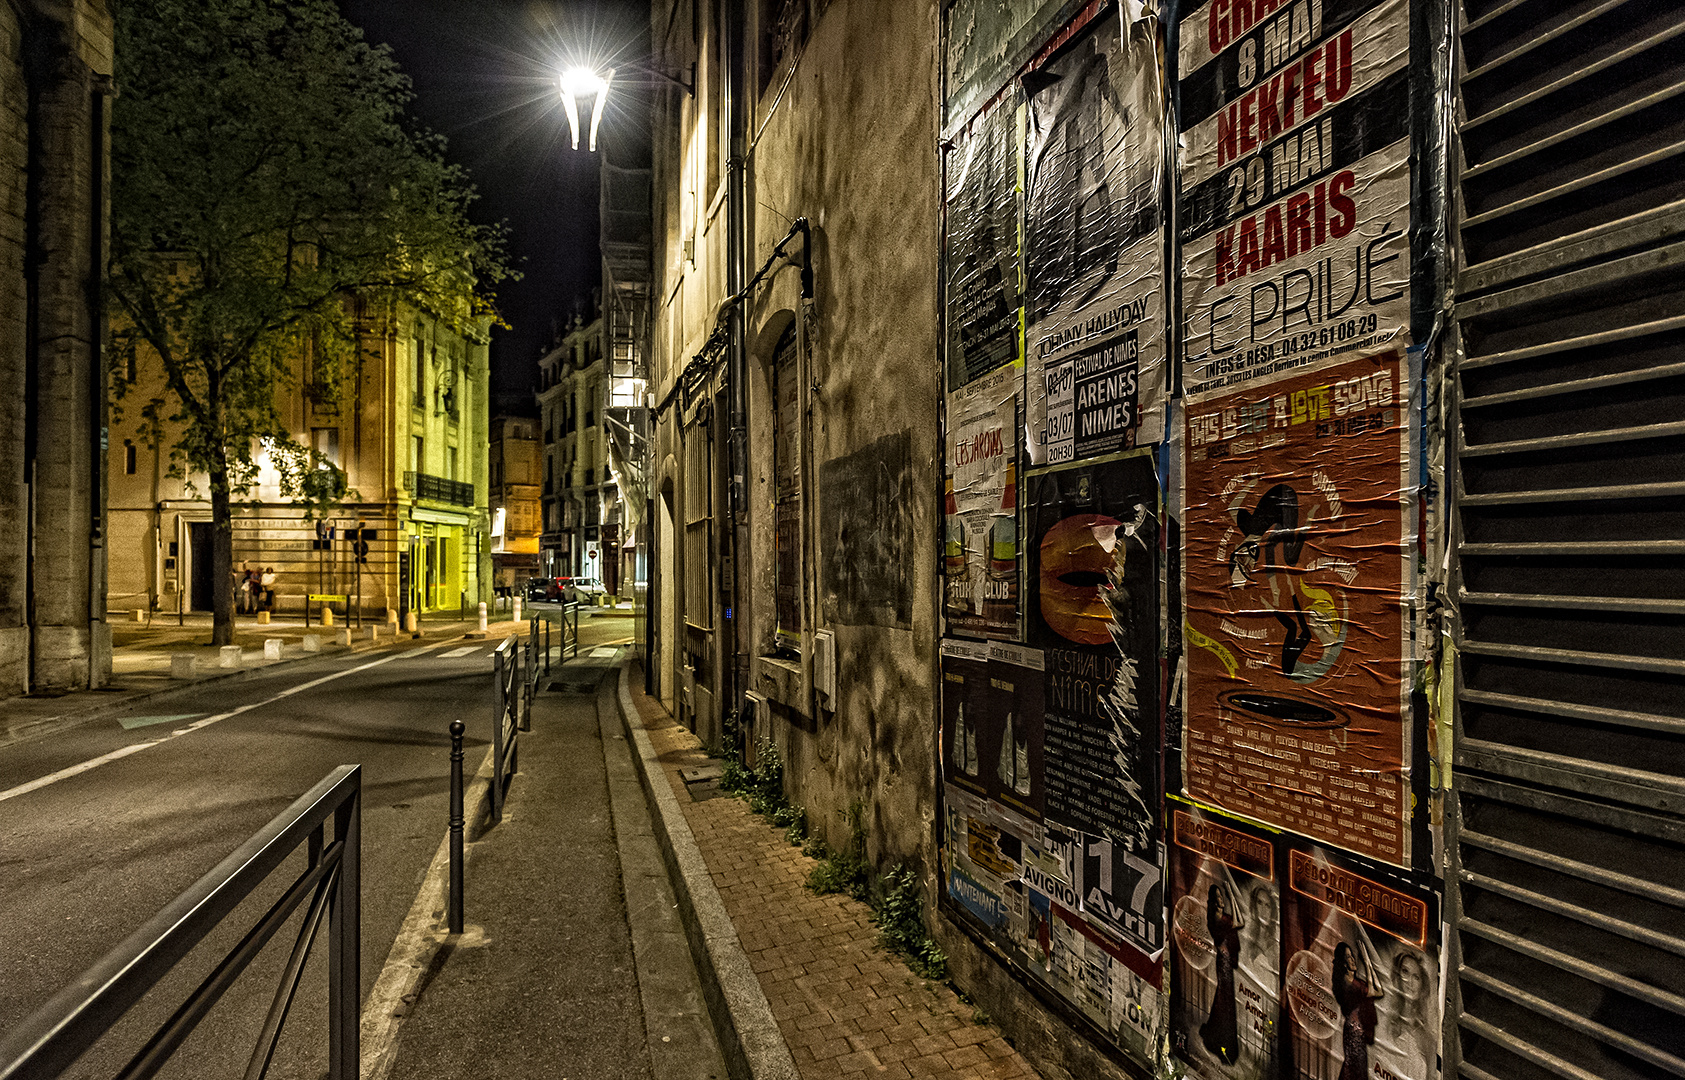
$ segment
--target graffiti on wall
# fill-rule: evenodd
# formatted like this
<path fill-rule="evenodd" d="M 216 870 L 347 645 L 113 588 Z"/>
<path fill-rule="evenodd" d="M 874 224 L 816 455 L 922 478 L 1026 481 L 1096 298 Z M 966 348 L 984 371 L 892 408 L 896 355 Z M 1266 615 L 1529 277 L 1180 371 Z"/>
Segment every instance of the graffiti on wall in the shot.
<path fill-rule="evenodd" d="M 851 454 L 821 464 L 820 564 L 824 602 L 838 623 L 908 629 L 911 625 L 913 596 L 906 577 L 914 555 L 915 512 L 912 491 L 911 433 L 905 430 L 879 438 Z"/>

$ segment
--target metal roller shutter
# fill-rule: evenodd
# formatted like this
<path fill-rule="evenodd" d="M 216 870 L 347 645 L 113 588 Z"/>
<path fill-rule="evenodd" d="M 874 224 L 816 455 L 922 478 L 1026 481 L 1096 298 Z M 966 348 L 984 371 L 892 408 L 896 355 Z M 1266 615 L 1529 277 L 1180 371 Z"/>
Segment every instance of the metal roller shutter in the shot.
<path fill-rule="evenodd" d="M 1451 341 L 1456 352 L 1455 534 L 1460 670 L 1450 904 L 1455 970 L 1447 1029 L 1447 1075 L 1512 1080 L 1685 1076 L 1685 6 L 1674 0 L 1466 0 L 1461 9 L 1453 171 L 1460 261 Z"/>

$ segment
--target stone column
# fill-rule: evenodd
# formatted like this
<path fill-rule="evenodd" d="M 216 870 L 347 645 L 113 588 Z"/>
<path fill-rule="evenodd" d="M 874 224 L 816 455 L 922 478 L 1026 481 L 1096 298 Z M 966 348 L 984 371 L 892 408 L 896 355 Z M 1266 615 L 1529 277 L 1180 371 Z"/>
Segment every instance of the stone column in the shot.
<path fill-rule="evenodd" d="M 52 692 L 104 685 L 110 669 L 110 635 L 104 619 L 105 565 L 103 532 L 106 403 L 100 284 L 106 255 L 109 79 L 91 69 L 70 29 L 42 21 L 32 33 L 41 37 L 30 45 L 31 111 L 28 229 L 34 277 L 30 350 L 35 382 L 31 404 L 34 452 L 28 477 L 32 501 L 29 601 L 32 614 L 30 690 Z"/>

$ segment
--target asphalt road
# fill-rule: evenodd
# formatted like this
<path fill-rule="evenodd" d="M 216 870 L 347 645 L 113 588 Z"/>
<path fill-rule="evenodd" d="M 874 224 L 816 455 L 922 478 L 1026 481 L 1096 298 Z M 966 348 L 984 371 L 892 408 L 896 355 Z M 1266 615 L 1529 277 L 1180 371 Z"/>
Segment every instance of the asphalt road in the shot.
<path fill-rule="evenodd" d="M 469 725 L 465 748 L 470 771 L 482 759 L 492 731 L 492 641 L 459 641 L 412 648 L 409 641 L 384 650 L 280 666 L 243 680 L 217 682 L 0 750 L 0 1016 L 0 1031 L 24 1018 L 339 764 L 356 763 L 363 769 L 361 985 L 366 996 L 447 826 L 449 722 L 460 716 Z M 162 1074 L 172 1076 L 239 1075 L 299 925 L 295 915 Z M 284 889 L 304 863 L 300 854 L 205 943 L 66 1075 L 110 1075 Z M 270 1076 L 319 1078 L 325 1064 L 325 933 L 318 941 Z M 581 619 L 583 646 L 627 638 L 630 619 Z M 605 849 L 582 853 L 581 861 L 613 867 L 613 836 L 581 839 Z M 18 788 L 55 775 L 58 779 L 14 795 Z"/>

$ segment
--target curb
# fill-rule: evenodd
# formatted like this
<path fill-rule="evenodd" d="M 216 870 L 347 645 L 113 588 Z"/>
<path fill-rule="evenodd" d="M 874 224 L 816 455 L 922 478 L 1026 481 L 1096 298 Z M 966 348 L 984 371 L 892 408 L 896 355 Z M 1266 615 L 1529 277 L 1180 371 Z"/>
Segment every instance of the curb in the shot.
<path fill-rule="evenodd" d="M 693 957 L 730 1075 L 735 1080 L 798 1080 L 799 1074 L 790 1052 L 676 798 L 661 769 L 657 755 L 646 731 L 631 721 L 637 710 L 630 691 L 630 660 L 620 664 L 618 699 L 622 727 L 636 752 L 631 756 L 652 812 L 653 831 L 669 873 Z"/>

